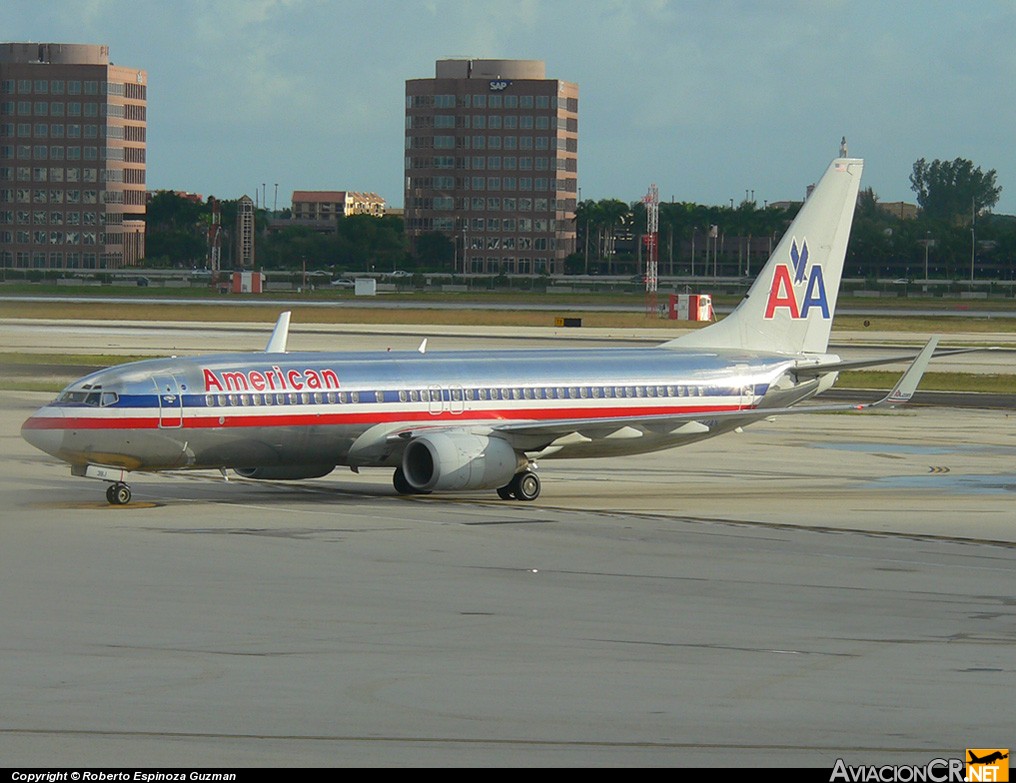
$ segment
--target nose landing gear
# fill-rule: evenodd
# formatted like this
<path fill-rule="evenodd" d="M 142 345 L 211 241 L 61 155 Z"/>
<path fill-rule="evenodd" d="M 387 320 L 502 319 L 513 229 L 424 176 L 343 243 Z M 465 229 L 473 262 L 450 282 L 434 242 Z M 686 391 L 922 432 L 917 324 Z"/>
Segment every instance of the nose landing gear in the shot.
<path fill-rule="evenodd" d="M 130 502 L 132 495 L 130 488 L 126 483 L 120 482 L 110 484 L 107 488 L 106 493 L 107 501 L 112 505 L 125 505 Z"/>

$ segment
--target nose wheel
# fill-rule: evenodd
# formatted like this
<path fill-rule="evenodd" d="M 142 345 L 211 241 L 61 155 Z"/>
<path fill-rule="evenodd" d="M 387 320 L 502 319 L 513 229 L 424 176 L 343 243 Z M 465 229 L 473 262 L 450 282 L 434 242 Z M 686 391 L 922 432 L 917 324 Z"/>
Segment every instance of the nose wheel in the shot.
<path fill-rule="evenodd" d="M 108 502 L 112 505 L 125 505 L 130 502 L 132 495 L 130 488 L 126 483 L 120 482 L 108 485 L 106 492 L 106 497 Z"/>

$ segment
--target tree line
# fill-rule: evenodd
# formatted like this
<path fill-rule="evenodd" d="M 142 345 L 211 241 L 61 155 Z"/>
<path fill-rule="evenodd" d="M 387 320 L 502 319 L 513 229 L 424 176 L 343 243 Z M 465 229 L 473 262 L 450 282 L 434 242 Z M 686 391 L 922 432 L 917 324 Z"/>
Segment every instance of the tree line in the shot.
<path fill-rule="evenodd" d="M 866 278 L 923 278 L 927 268 L 929 278 L 956 279 L 976 278 L 1010 280 L 1016 276 L 1016 217 L 991 214 L 1001 194 L 995 170 L 984 172 L 966 159 L 928 162 L 922 158 L 914 163 L 910 180 L 919 208 L 915 217 L 886 210 L 871 187 L 860 193 L 847 253 L 845 275 Z M 441 234 L 421 236 L 411 249 L 401 217 L 356 215 L 338 219 L 332 232 L 323 233 L 304 227 L 286 225 L 288 210 L 277 214 L 258 209 L 255 216 L 257 266 L 264 269 L 327 270 L 336 273 L 406 269 L 425 272 L 452 272 L 455 244 Z M 660 274 L 737 276 L 755 273 L 795 216 L 801 204 L 763 205 L 747 198 L 739 204 L 713 206 L 687 202 L 661 203 L 658 215 L 658 253 Z M 566 261 L 566 272 L 574 274 L 644 274 L 645 263 L 646 204 L 642 201 L 626 202 L 613 198 L 579 202 L 575 213 L 576 251 Z M 146 264 L 153 266 L 204 266 L 208 250 L 208 229 L 212 219 L 211 200 L 202 203 L 167 191 L 152 197 L 147 211 Z M 223 267 L 230 268 L 237 201 L 220 201 Z"/>

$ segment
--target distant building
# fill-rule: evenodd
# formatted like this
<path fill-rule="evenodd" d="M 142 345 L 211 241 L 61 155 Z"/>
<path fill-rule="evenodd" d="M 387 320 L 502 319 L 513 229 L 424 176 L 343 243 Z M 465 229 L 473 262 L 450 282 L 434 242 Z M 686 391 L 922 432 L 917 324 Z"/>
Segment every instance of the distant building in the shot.
<path fill-rule="evenodd" d="M 292 197 L 292 219 L 297 220 L 333 221 L 340 217 L 358 214 L 366 214 L 380 217 L 385 214 L 385 201 L 375 193 L 344 191 L 294 191 Z"/>
<path fill-rule="evenodd" d="M 919 211 L 917 205 L 904 202 L 876 202 L 876 206 L 884 212 L 902 220 L 911 220 L 916 219 Z"/>
<path fill-rule="evenodd" d="M 236 240 L 234 254 L 234 269 L 240 270 L 244 269 L 253 270 L 255 259 L 255 207 L 254 202 L 249 196 L 245 195 L 237 201 L 236 234 Z"/>
<path fill-rule="evenodd" d="M 442 232 L 454 243 L 459 270 L 472 272 L 563 273 L 564 259 L 575 250 L 578 161 L 578 84 L 547 78 L 542 60 L 479 60 L 451 59 L 436 61 L 436 77 L 406 81 L 405 138 L 405 226 L 411 243 L 426 233 Z"/>
<path fill-rule="evenodd" d="M 113 269 L 136 265 L 145 255 L 147 74 L 144 70 L 111 64 L 107 45 L 40 43 L 0 43 L 0 267 L 23 269 Z"/>

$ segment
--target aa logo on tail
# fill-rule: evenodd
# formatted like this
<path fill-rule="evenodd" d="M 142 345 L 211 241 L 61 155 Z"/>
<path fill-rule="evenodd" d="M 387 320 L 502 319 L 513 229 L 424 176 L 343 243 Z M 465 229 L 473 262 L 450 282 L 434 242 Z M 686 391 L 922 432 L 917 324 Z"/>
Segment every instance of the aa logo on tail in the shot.
<path fill-rule="evenodd" d="M 820 310 L 822 319 L 829 320 L 830 314 L 821 264 L 814 264 L 808 269 L 808 248 L 806 239 L 802 241 L 800 250 L 795 237 L 792 241 L 790 253 L 790 263 L 783 262 L 776 265 L 765 309 L 764 318 L 772 319 L 778 310 L 786 309 L 791 319 L 806 319 L 813 308 Z"/>

